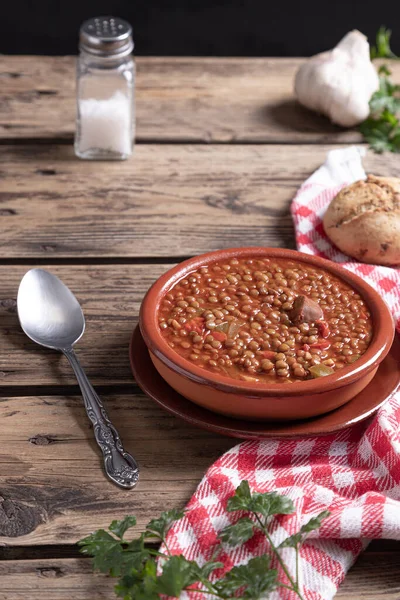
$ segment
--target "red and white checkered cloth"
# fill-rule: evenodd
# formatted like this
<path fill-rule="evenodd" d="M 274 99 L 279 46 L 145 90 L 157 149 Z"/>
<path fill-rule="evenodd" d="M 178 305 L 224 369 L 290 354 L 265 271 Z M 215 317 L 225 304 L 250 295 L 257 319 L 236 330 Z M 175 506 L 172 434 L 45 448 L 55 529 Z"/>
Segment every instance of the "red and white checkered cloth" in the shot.
<path fill-rule="evenodd" d="M 273 538 L 277 544 L 322 510 L 329 509 L 332 515 L 324 521 L 320 530 L 313 533 L 302 546 L 300 562 L 304 597 L 308 600 L 326 600 L 332 598 L 349 568 L 372 538 L 400 539 L 400 391 L 379 410 L 373 419 L 335 434 L 314 438 L 243 442 L 228 451 L 210 467 L 187 506 L 187 514 L 168 534 L 168 545 L 172 550 L 200 563 L 210 559 L 217 543 L 217 534 L 221 529 L 237 520 L 237 514 L 225 512 L 226 503 L 242 480 L 248 480 L 253 491 L 265 492 L 275 490 L 291 497 L 296 507 L 295 515 L 281 518 L 274 525 Z M 301 187 L 292 204 L 292 213 L 296 229 L 298 250 L 343 263 L 346 268 L 360 275 L 381 292 L 394 314 L 398 330 L 400 330 L 400 271 L 393 269 L 356 263 L 332 246 L 324 234 L 321 217 L 330 201 L 342 186 L 366 177 L 361 161 L 364 150 L 353 147 L 330 152 L 325 163 Z M 257 536 L 238 549 L 225 547 L 219 557 L 227 570 L 265 552 L 265 542 Z M 293 600 L 295 596 L 283 587 L 271 595 L 271 600 Z M 286 560 L 294 573 L 294 552 L 287 549 Z M 205 597 L 196 593 L 184 594 L 180 598 L 195 600 Z"/>

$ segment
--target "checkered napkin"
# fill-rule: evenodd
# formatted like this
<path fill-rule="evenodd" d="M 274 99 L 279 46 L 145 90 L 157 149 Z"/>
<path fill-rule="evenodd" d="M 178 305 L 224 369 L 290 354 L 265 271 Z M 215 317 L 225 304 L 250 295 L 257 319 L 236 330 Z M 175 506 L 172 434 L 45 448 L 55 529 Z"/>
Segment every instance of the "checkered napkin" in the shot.
<path fill-rule="evenodd" d="M 265 492 L 275 490 L 292 498 L 297 512 L 273 523 L 273 538 L 277 544 L 314 516 L 327 508 L 331 513 L 319 531 L 313 532 L 299 551 L 304 597 L 308 600 L 326 600 L 332 598 L 349 568 L 371 539 L 382 538 L 400 539 L 400 395 L 399 391 L 379 411 L 373 419 L 337 433 L 320 437 L 289 440 L 253 441 L 240 443 L 227 452 L 210 467 L 187 506 L 187 514 L 168 534 L 168 544 L 171 549 L 201 563 L 211 558 L 217 544 L 217 534 L 221 529 L 237 520 L 237 514 L 226 512 L 226 503 L 242 480 L 248 480 L 253 491 Z M 343 263 L 345 267 L 361 276 L 380 292 L 392 310 L 400 331 L 400 272 L 394 269 L 356 263 L 333 247 L 324 234 L 321 218 L 328 204 L 342 186 L 366 177 L 361 160 L 364 151 L 357 147 L 329 151 L 326 162 L 302 185 L 292 204 L 292 213 L 295 225 L 298 250 Z M 255 537 L 240 548 L 223 547 L 219 558 L 227 570 L 265 552 L 267 548 L 263 540 Z M 271 600 L 294 600 L 293 594 L 283 587 L 271 595 Z M 285 558 L 293 574 L 294 564 L 293 551 L 289 549 Z M 196 600 L 205 597 L 193 592 L 181 595 L 182 599 Z"/>

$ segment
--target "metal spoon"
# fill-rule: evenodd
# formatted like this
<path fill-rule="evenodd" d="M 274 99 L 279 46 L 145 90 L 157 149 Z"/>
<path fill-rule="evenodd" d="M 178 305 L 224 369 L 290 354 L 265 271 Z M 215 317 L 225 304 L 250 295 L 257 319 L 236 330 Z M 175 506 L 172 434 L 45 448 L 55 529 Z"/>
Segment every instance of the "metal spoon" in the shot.
<path fill-rule="evenodd" d="M 72 347 L 83 335 L 85 327 L 84 315 L 78 301 L 68 287 L 57 277 L 42 269 L 32 269 L 26 273 L 20 284 L 17 298 L 18 314 L 21 326 L 27 336 L 40 345 L 60 351 L 68 358 L 81 389 L 87 413 L 93 425 L 96 440 L 103 453 L 106 474 L 115 483 L 124 488 L 131 489 L 136 485 L 139 475 L 138 465 L 133 457 L 124 450 L 118 432 L 109 420 L 103 404 L 90 383 Z"/>

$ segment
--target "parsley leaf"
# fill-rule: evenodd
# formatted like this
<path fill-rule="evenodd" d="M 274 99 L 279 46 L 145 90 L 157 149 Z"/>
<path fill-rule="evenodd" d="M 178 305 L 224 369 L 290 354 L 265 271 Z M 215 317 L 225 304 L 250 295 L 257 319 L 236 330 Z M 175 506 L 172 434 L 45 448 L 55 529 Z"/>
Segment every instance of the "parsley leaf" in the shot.
<path fill-rule="evenodd" d="M 303 542 L 306 534 L 320 527 L 322 523 L 322 520 L 329 516 L 330 512 L 326 510 L 319 513 L 316 517 L 312 517 L 309 521 L 300 528 L 300 531 L 292 535 L 287 538 L 280 544 L 278 548 L 287 548 L 289 547 L 297 549 L 298 545 Z"/>
<path fill-rule="evenodd" d="M 136 540 L 128 543 L 115 538 L 107 532 L 103 530 L 98 530 L 77 543 L 81 547 L 80 552 L 85 555 L 89 555 L 94 557 L 93 565 L 94 569 L 109 574 L 113 577 L 122 576 L 129 572 L 141 570 L 143 562 L 149 558 L 149 550 L 144 547 L 144 542 L 143 535 Z"/>
<path fill-rule="evenodd" d="M 80 552 L 85 555 L 89 555 L 94 557 L 93 568 L 105 573 L 111 573 L 116 576 L 120 574 L 123 550 L 119 540 L 115 539 L 111 534 L 103 530 L 100 529 L 77 543 L 81 547 Z"/>
<path fill-rule="evenodd" d="M 292 535 L 283 540 L 278 547 L 279 548 L 292 548 L 296 549 L 301 541 L 302 541 L 302 536 L 300 532 L 297 533 Z"/>
<path fill-rule="evenodd" d="M 383 75 L 390 76 L 391 75 L 391 71 L 389 69 L 386 65 L 381 65 L 378 69 L 378 73 L 379 75 Z"/>
<path fill-rule="evenodd" d="M 240 510 L 247 510 L 247 511 L 260 514 L 267 518 L 272 515 L 281 514 L 290 514 L 294 512 L 294 507 L 293 503 L 290 499 L 275 492 L 261 493 L 256 492 L 252 494 L 249 486 L 247 482 L 242 482 L 236 490 L 235 495 L 228 500 L 227 507 L 228 512 L 232 512 Z"/>
<path fill-rule="evenodd" d="M 360 126 L 360 131 L 365 139 L 376 153 L 381 153 L 387 151 L 396 153 L 400 152 L 400 124 L 397 115 L 400 114 L 400 85 L 395 84 L 390 80 L 391 73 L 390 69 L 385 65 L 381 65 L 378 70 L 379 76 L 379 88 L 372 96 L 369 103 L 370 109 L 370 115 Z M 381 26 L 377 33 L 375 46 L 371 47 L 371 59 L 378 58 L 386 58 L 395 59 L 399 58 L 391 51 L 390 45 L 391 31 Z"/>
<path fill-rule="evenodd" d="M 216 582 L 215 586 L 218 592 L 228 598 L 231 598 L 233 594 L 244 587 L 240 597 L 246 599 L 258 600 L 276 589 L 277 585 L 277 569 L 270 569 L 270 559 L 266 554 L 252 559 L 246 564 L 232 568 L 222 580 Z"/>
<path fill-rule="evenodd" d="M 384 110 L 387 110 L 394 114 L 400 111 L 400 99 L 399 95 L 400 89 L 400 85 L 393 84 L 387 75 L 381 75 L 379 79 L 380 85 L 379 90 L 373 94 L 370 100 L 370 105 L 371 115 L 376 116 Z"/>
<path fill-rule="evenodd" d="M 175 509 L 161 513 L 161 515 L 158 519 L 154 519 L 149 522 L 146 528 L 146 537 L 157 537 L 162 540 L 164 539 L 166 534 L 168 530 L 174 522 L 181 519 L 184 515 L 184 511 Z"/>
<path fill-rule="evenodd" d="M 212 572 L 218 569 L 220 569 L 224 567 L 223 563 L 218 561 L 214 561 L 210 560 L 212 561 L 207 562 L 202 566 L 201 567 L 195 563 L 196 571 L 198 578 L 198 580 L 207 580 L 210 576 Z"/>
<path fill-rule="evenodd" d="M 144 564 L 140 573 L 135 574 L 125 575 L 114 588 L 117 595 L 125 600 L 159 600 L 159 595 L 157 589 L 157 567 L 155 561 L 151 559 Z"/>
<path fill-rule="evenodd" d="M 251 501 L 251 491 L 247 480 L 241 482 L 241 483 L 237 488 L 234 495 L 228 500 L 227 507 L 227 511 L 230 512 L 241 510 L 247 510 L 249 502 Z"/>
<path fill-rule="evenodd" d="M 226 543 L 231 546 L 234 546 L 245 543 L 247 541 L 253 536 L 255 524 L 249 517 L 244 517 L 238 521 L 234 524 L 226 527 L 219 533 L 219 538 L 222 542 Z"/>
<path fill-rule="evenodd" d="M 167 596 L 178 597 L 186 587 L 198 581 L 198 572 L 196 563 L 188 560 L 181 555 L 171 556 L 164 564 L 161 576 L 158 579 L 158 588 L 159 593 L 166 594 Z"/>
<path fill-rule="evenodd" d="M 123 598 L 123 600 L 160 600 L 160 596 L 157 590 L 157 582 L 145 577 L 139 582 L 130 582 L 129 577 L 128 577 L 122 581 L 125 583 L 121 583 L 121 582 L 114 587 L 117 596 Z"/>
<path fill-rule="evenodd" d="M 122 539 L 126 531 L 130 528 L 136 525 L 136 518 L 133 516 L 127 516 L 121 521 L 114 520 L 109 527 L 109 531 L 115 534 L 118 538 Z"/>
<path fill-rule="evenodd" d="M 330 515 L 330 512 L 327 510 L 320 512 L 316 517 L 311 518 L 308 522 L 301 527 L 300 532 L 301 533 L 307 533 L 317 529 L 321 527 L 322 521 Z"/>
<path fill-rule="evenodd" d="M 271 493 L 257 494 L 253 494 L 253 501 L 252 506 L 254 512 L 259 512 L 266 517 L 274 515 L 292 514 L 295 509 L 292 500 L 275 492 L 269 492 Z"/>
<path fill-rule="evenodd" d="M 400 126 L 399 121 L 396 116 L 385 110 L 379 118 L 370 117 L 360 125 L 360 131 L 373 150 L 378 153 L 388 151 L 397 153 L 400 152 Z"/>

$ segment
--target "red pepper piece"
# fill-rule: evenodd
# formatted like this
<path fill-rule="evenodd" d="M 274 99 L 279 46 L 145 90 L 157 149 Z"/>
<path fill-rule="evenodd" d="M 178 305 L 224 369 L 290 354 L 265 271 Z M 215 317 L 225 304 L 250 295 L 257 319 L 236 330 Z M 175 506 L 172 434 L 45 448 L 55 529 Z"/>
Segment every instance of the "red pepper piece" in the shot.
<path fill-rule="evenodd" d="M 308 344 L 304 344 L 302 349 L 307 352 L 310 350 L 310 346 Z"/>
<path fill-rule="evenodd" d="M 330 348 L 331 344 L 329 341 L 325 340 L 319 340 L 319 341 L 313 344 L 311 344 L 310 348 L 320 349 L 323 350 Z"/>
<path fill-rule="evenodd" d="M 223 332 L 217 331 L 212 331 L 212 336 L 218 341 L 222 342 L 226 340 L 227 339 L 227 335 Z"/>
<path fill-rule="evenodd" d="M 194 317 L 194 318 L 187 322 L 184 326 L 187 331 L 194 331 L 200 335 L 202 335 L 204 331 L 205 318 L 201 317 Z"/>
<path fill-rule="evenodd" d="M 263 351 L 260 353 L 265 357 L 263 358 L 270 359 L 270 360 L 275 358 L 276 354 L 276 352 L 267 350 Z"/>
<path fill-rule="evenodd" d="M 329 336 L 330 332 L 328 324 L 327 325 L 326 321 L 320 320 L 318 321 L 316 321 L 317 327 L 318 326 L 320 336 L 325 339 L 326 338 Z"/>

